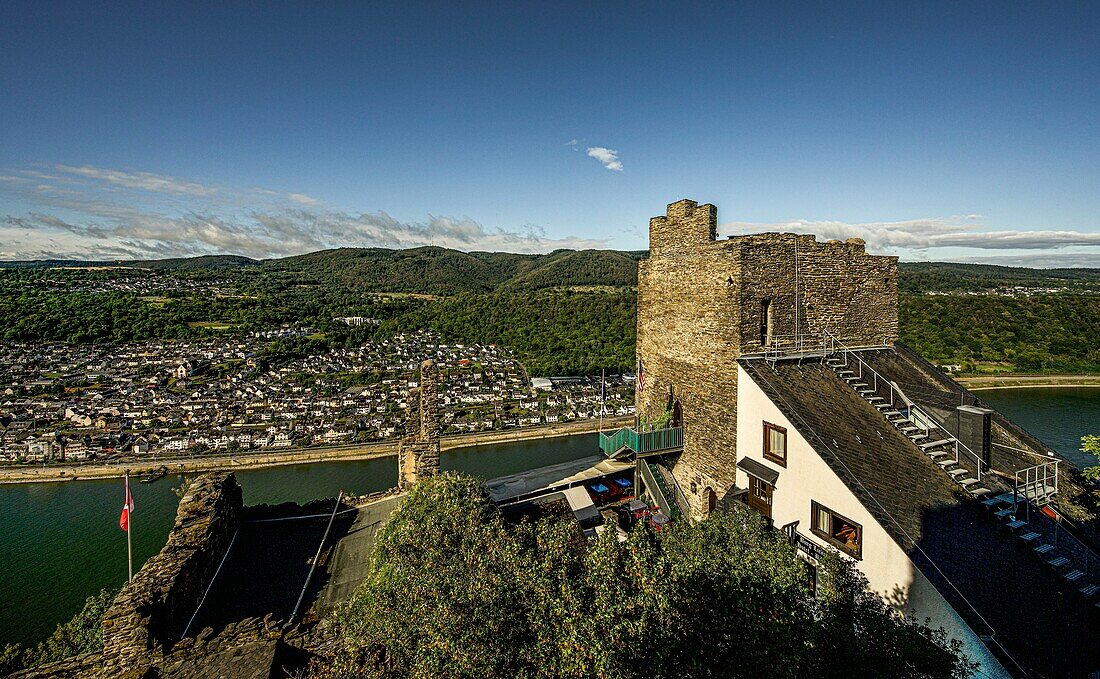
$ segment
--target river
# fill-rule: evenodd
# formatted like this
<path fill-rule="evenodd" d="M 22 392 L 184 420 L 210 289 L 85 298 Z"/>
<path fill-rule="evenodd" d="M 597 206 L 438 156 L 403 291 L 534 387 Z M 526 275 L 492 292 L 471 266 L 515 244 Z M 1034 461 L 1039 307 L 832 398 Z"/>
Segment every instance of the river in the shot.
<path fill-rule="evenodd" d="M 1058 453 L 1080 466 L 1091 466 L 1097 464 L 1097 459 L 1080 451 L 1081 437 L 1087 434 L 1100 434 L 1100 387 L 1036 387 L 980 390 L 974 392 L 981 399 L 1051 447 Z"/>
<path fill-rule="evenodd" d="M 77 612 L 85 599 L 102 588 L 118 588 L 126 579 L 126 537 L 117 524 L 123 500 L 122 481 L 115 479 L 0 485 L 0 648 L 6 643 L 36 643 Z M 335 497 L 340 490 L 362 495 L 395 486 L 397 477 L 395 457 L 360 461 L 341 461 L 237 471 L 247 505 Z M 441 454 L 441 468 L 490 478 L 597 454 L 598 446 L 595 434 L 573 436 L 454 449 Z M 174 490 L 180 486 L 180 476 L 169 476 L 151 484 L 132 484 L 135 507 L 132 533 L 135 570 L 163 546 L 174 519 L 178 500 Z"/>
<path fill-rule="evenodd" d="M 122 501 L 122 486 L 119 480 L 89 480 L 64 483 L 39 483 L 0 486 L 0 643 L 41 641 L 58 623 L 70 618 L 88 596 L 104 587 L 117 588 L 126 580 L 126 538 L 117 523 Z M 1081 435 L 1100 432 L 1100 388 L 1063 387 L 985 390 L 978 392 L 980 397 L 1078 465 L 1096 462 L 1079 451 Z M 387 489 L 396 483 L 396 461 L 392 458 L 359 461 L 342 461 L 238 471 L 246 505 L 334 497 L 341 490 L 362 494 Z M 595 454 L 597 445 L 594 433 L 548 439 L 453 449 L 442 454 L 441 467 L 490 478 Z M 163 546 L 174 518 L 178 499 L 172 490 L 180 485 L 180 477 L 169 476 L 153 484 L 135 484 L 134 543 L 135 569 Z"/>

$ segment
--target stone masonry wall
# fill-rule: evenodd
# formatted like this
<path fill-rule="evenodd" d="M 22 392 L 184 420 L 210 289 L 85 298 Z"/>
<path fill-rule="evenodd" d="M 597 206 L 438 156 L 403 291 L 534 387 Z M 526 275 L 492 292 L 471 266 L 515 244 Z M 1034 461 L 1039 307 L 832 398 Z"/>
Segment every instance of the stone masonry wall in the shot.
<path fill-rule="evenodd" d="M 438 400 L 438 368 L 432 360 L 426 360 L 421 364 L 419 386 L 410 396 L 405 436 L 401 439 L 398 452 L 399 489 L 406 489 L 420 478 L 437 475 L 439 471 L 440 437 L 441 431 Z"/>
<path fill-rule="evenodd" d="M 737 411 L 737 359 L 743 354 L 761 352 L 762 300 L 771 300 L 773 336 L 794 335 L 796 314 L 801 334 L 818 334 L 826 330 L 851 346 L 893 344 L 898 333 L 897 258 L 867 255 L 862 240 L 818 242 L 812 237 L 792 234 L 764 234 L 717 240 L 717 209 L 683 199 L 668 206 L 666 214 L 650 221 L 650 257 L 639 264 L 637 352 L 645 371 L 645 388 L 635 396 L 639 419 L 653 421 L 675 400 L 682 406 L 684 425 L 684 450 L 673 470 L 697 517 L 703 515 L 708 486 L 722 498 L 734 488 Z"/>
<path fill-rule="evenodd" d="M 163 657 L 180 638 L 241 522 L 243 503 L 241 489 L 232 473 L 221 472 L 201 475 L 192 480 L 180 503 L 176 520 L 164 548 L 141 568 L 116 597 L 103 619 L 103 668 L 107 676 L 116 676 L 148 666 Z"/>
<path fill-rule="evenodd" d="M 650 224 L 650 258 L 639 263 L 637 351 L 645 372 L 645 388 L 636 395 L 639 419 L 655 421 L 675 398 L 682 406 L 685 431 L 684 451 L 673 471 L 695 513 L 702 510 L 705 487 L 711 487 L 720 495 L 735 482 L 734 444 L 736 433 L 736 363 L 733 359 L 740 343 L 740 328 L 736 322 L 740 260 L 722 245 L 715 242 L 717 208 L 686 200 L 668 205 L 667 217 L 654 217 Z"/>
<path fill-rule="evenodd" d="M 774 336 L 788 339 L 797 333 L 804 335 L 832 334 L 851 347 L 892 345 L 898 339 L 898 279 L 897 258 L 867 255 L 863 240 L 817 242 L 812 235 L 778 234 L 761 234 L 731 238 L 728 242 L 736 249 L 741 261 L 740 299 L 741 353 L 754 353 L 763 350 L 760 339 L 763 322 L 763 300 L 771 300 Z"/>

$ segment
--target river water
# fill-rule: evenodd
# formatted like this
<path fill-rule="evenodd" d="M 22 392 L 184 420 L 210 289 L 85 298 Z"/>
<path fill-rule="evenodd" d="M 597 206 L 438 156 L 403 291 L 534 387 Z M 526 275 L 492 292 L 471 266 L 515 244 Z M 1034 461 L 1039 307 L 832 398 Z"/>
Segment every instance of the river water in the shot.
<path fill-rule="evenodd" d="M 0 643 L 40 641 L 59 623 L 71 618 L 87 597 L 104 587 L 118 588 L 126 579 L 126 540 L 117 523 L 122 501 L 122 483 L 118 480 L 91 480 L 62 483 L 40 483 L 0 486 Z M 1030 388 L 980 391 L 980 397 L 1078 465 L 1096 462 L 1079 452 L 1081 435 L 1100 432 L 1100 388 Z M 396 483 L 396 461 L 392 458 L 362 461 L 321 463 L 238 471 L 246 505 L 334 497 L 341 490 L 361 494 L 387 489 Z M 597 436 L 591 434 L 457 449 L 443 453 L 441 467 L 489 478 L 588 456 L 597 453 Z M 180 477 L 169 476 L 152 484 L 135 484 L 134 545 L 135 569 L 163 546 L 179 501 L 172 489 L 180 485 Z"/>
<path fill-rule="evenodd" d="M 77 612 L 86 598 L 101 588 L 119 588 L 126 580 L 126 537 L 117 524 L 123 501 L 122 480 L 109 479 L 0 486 L 0 648 L 6 643 L 36 643 Z M 237 471 L 246 505 L 335 497 L 340 490 L 362 494 L 388 489 L 396 484 L 396 458 L 320 463 Z M 454 449 L 441 454 L 441 468 L 491 478 L 598 454 L 597 436 L 590 434 Z M 181 485 L 179 476 L 167 476 L 152 484 L 132 483 L 135 506 L 132 535 L 135 571 L 164 545 L 179 502 L 174 490 Z"/>
<path fill-rule="evenodd" d="M 1087 434 L 1100 435 L 1100 387 L 1057 387 L 1045 388 L 1032 388 L 979 390 L 975 392 L 981 399 L 1051 447 L 1058 453 L 1080 466 L 1091 466 L 1098 463 L 1096 458 L 1081 452 L 1081 437 Z"/>

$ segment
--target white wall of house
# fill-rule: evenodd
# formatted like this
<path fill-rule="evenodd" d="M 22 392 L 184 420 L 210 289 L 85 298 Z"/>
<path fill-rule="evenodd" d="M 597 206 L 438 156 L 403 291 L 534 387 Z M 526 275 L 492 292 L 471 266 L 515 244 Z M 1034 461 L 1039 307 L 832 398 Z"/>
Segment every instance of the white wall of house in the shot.
<path fill-rule="evenodd" d="M 902 613 L 915 615 L 921 622 L 928 618 L 932 627 L 941 627 L 951 636 L 961 641 L 966 653 L 981 666 L 980 670 L 990 677 L 1011 677 L 985 645 L 913 563 L 905 552 L 873 517 L 867 509 L 745 371 L 738 366 L 737 460 L 748 457 L 779 473 L 772 499 L 772 517 L 777 528 L 797 520 L 799 532 L 823 546 L 832 547 L 811 531 L 811 500 L 862 526 L 862 559 L 856 564 L 868 579 L 870 588 L 882 596 Z M 785 428 L 787 432 L 787 467 L 763 458 L 763 425 L 765 421 Z M 748 488 L 748 475 L 742 469 L 737 469 L 737 487 Z"/>

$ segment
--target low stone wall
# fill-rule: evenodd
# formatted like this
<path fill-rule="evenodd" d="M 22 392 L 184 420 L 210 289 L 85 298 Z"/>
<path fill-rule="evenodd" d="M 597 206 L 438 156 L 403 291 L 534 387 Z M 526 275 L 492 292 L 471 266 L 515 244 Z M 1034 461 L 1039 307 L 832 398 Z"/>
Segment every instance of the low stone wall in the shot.
<path fill-rule="evenodd" d="M 180 503 L 176 520 L 165 547 L 147 562 L 117 596 L 103 619 L 103 670 L 116 675 L 152 664 L 164 657 L 181 637 L 189 619 L 197 607 L 242 520 L 243 506 L 241 489 L 232 473 L 221 472 L 202 475 L 193 479 Z"/>

